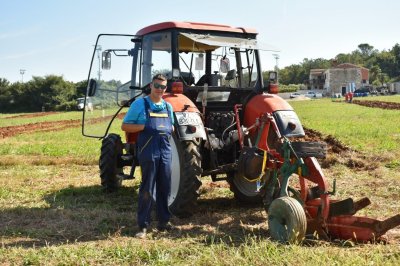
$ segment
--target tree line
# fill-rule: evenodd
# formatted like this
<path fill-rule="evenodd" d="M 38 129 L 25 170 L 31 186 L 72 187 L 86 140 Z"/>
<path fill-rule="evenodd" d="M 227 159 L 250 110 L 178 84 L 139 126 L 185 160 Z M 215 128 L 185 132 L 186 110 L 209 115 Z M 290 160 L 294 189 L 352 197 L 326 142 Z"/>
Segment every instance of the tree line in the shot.
<path fill-rule="evenodd" d="M 61 111 L 76 110 L 76 99 L 85 96 L 87 82 L 86 80 L 75 83 L 67 81 L 66 82 L 62 76 L 51 75 L 44 77 L 33 77 L 30 81 L 23 83 L 19 82 L 11 83 L 7 80 L 3 78 L 0 78 L 0 112 L 4 113 L 15 112 L 36 112 L 44 110 L 49 111 Z"/>
<path fill-rule="evenodd" d="M 351 63 L 369 69 L 369 83 L 375 86 L 382 86 L 386 83 L 400 81 L 400 44 L 395 44 L 391 49 L 380 51 L 367 43 L 358 44 L 358 48 L 350 53 L 341 53 L 332 59 L 322 59 L 324 58 L 311 59 L 305 58 L 301 63 L 288 66 L 279 70 L 279 82 L 286 85 L 291 84 L 303 84 L 309 80 L 309 74 L 311 69 L 327 69 L 343 63 Z"/>
<path fill-rule="evenodd" d="M 44 110 L 49 111 L 67 111 L 76 109 L 76 99 L 80 97 L 84 97 L 87 84 L 86 80 L 75 83 L 67 81 L 66 82 L 62 76 L 51 75 L 44 77 L 33 77 L 30 81 L 23 83 L 19 82 L 11 83 L 5 78 L 0 78 L 0 112 L 4 113 L 11 112 L 36 112 Z M 310 69 L 327 69 L 341 63 L 350 63 L 370 69 L 370 83 L 376 86 L 380 86 L 389 82 L 400 81 L 400 45 L 396 44 L 389 50 L 378 51 L 372 46 L 366 43 L 358 45 L 359 48 L 347 54 L 341 53 L 332 59 L 325 59 L 321 58 L 313 59 L 309 59 L 305 58 L 301 63 L 288 66 L 279 70 L 279 81 L 282 86 L 282 89 L 290 91 L 295 90 L 302 84 L 308 81 Z M 267 77 L 268 73 L 266 72 L 262 75 Z"/>

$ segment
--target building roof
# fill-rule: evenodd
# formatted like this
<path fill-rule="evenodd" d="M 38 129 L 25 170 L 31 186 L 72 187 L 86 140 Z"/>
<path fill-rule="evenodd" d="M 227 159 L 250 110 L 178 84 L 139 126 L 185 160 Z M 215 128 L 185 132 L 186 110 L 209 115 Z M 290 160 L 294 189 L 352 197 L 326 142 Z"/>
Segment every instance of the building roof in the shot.
<path fill-rule="evenodd" d="M 325 69 L 310 69 L 310 74 L 321 74 L 327 70 Z"/>
<path fill-rule="evenodd" d="M 341 69 L 356 68 L 366 69 L 368 70 L 367 68 L 355 65 L 356 64 L 347 63 L 343 63 L 338 65 L 334 67 L 331 68 L 343 68 Z"/>

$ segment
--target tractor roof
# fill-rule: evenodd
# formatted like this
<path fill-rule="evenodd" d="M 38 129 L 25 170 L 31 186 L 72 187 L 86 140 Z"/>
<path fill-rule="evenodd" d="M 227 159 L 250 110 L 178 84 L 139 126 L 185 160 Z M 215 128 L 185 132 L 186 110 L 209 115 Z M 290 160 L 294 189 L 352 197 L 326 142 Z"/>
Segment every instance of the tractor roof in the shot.
<path fill-rule="evenodd" d="M 156 24 L 151 25 L 141 29 L 137 33 L 137 35 L 143 35 L 162 30 L 175 28 L 180 29 L 189 29 L 205 31 L 214 31 L 225 32 L 240 33 L 244 33 L 257 34 L 258 32 L 254 29 L 251 28 L 233 27 L 227 25 L 215 24 L 206 23 L 190 22 L 177 22 L 171 21 L 173 22 L 164 22 Z"/>

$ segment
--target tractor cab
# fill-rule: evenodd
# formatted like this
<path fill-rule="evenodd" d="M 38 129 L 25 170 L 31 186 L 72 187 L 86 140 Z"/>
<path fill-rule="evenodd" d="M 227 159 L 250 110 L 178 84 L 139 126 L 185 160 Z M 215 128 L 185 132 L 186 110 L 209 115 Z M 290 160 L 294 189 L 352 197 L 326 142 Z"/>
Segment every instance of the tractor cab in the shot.
<path fill-rule="evenodd" d="M 274 83 L 276 74 L 271 73 L 271 79 L 262 75 L 260 59 L 262 53 L 266 54 L 277 50 L 271 46 L 261 44 L 256 38 L 257 34 L 256 30 L 245 28 L 237 28 L 224 25 L 183 22 L 166 22 L 147 27 L 140 30 L 134 35 L 100 34 L 97 39 L 92 58 L 87 94 L 91 98 L 95 111 L 90 113 L 84 112 L 83 135 L 98 138 L 104 138 L 110 129 L 110 124 L 119 108 L 129 105 L 129 99 L 146 95 L 152 76 L 156 73 L 163 73 L 168 79 L 168 87 L 167 92 L 186 95 L 199 109 L 207 102 L 208 110 L 225 108 L 244 101 L 250 93 L 258 93 L 269 90 L 269 85 Z"/>

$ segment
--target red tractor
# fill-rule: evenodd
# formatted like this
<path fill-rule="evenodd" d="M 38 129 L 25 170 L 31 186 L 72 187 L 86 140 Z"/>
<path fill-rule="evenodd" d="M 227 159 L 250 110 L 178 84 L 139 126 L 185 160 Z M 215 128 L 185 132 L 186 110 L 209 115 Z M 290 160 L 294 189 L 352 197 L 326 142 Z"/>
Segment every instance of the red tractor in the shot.
<path fill-rule="evenodd" d="M 355 239 L 359 241 L 367 241 L 378 238 L 388 230 L 400 224 L 400 214 L 383 221 L 353 216 L 355 212 L 369 204 L 369 200 L 365 198 L 357 202 L 349 199 L 339 201 L 330 199 L 335 190 L 329 191 L 328 182 L 322 172 L 316 158 L 324 158 L 327 146 L 323 143 L 298 141 L 305 135 L 301 122 L 291 106 L 278 95 L 277 72 L 270 72 L 264 77 L 261 67 L 261 60 L 272 48 L 257 42 L 257 32 L 253 29 L 212 24 L 183 22 L 165 22 L 143 28 L 133 35 L 100 34 L 97 39 L 88 80 L 87 96 L 91 99 L 93 111 L 83 113 L 83 135 L 102 139 L 101 155 L 99 164 L 102 187 L 109 192 L 119 188 L 124 179 L 132 179 L 137 165 L 135 141 L 135 134 L 127 134 L 125 143 L 118 134 L 112 133 L 119 126 L 111 124 L 123 108 L 129 106 L 136 98 L 144 96 L 148 91 L 152 76 L 156 73 L 163 73 L 168 79 L 168 89 L 163 98 L 173 106 L 175 119 L 175 130 L 171 143 L 173 154 L 172 188 L 169 203 L 170 211 L 178 217 L 186 217 L 194 212 L 202 176 L 210 176 L 213 181 L 227 180 L 237 200 L 250 203 L 263 203 L 268 214 L 269 230 L 272 238 L 282 242 L 297 242 L 302 240 L 308 232 L 326 238 Z"/>

